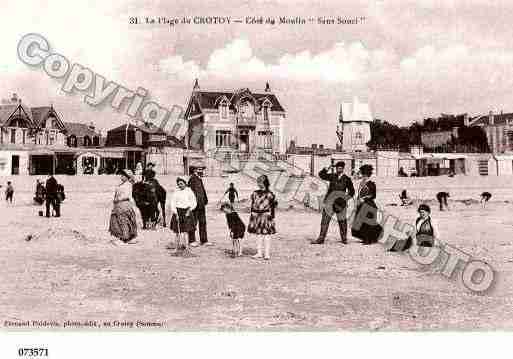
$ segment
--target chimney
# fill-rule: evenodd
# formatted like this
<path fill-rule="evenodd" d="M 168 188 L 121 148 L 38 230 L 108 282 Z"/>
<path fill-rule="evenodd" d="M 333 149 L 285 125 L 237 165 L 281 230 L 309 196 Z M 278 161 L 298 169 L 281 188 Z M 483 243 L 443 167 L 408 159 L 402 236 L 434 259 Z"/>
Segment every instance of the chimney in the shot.
<path fill-rule="evenodd" d="M 11 102 L 14 103 L 18 103 L 19 101 L 18 97 L 16 93 L 13 93 L 11 98 Z"/>
<path fill-rule="evenodd" d="M 94 131 L 95 130 L 95 126 L 93 122 L 90 122 L 88 126 L 89 128 L 90 129 Z"/>
<path fill-rule="evenodd" d="M 324 149 L 324 145 L 322 144 L 319 145 L 319 150 L 323 150 Z"/>
<path fill-rule="evenodd" d="M 270 86 L 268 82 L 266 82 L 265 92 L 271 92 L 271 90 Z"/>
<path fill-rule="evenodd" d="M 317 144 L 312 144 L 312 149 L 316 150 L 317 148 Z"/>
<path fill-rule="evenodd" d="M 489 114 L 489 125 L 494 125 L 494 116 L 493 111 L 490 111 Z"/>

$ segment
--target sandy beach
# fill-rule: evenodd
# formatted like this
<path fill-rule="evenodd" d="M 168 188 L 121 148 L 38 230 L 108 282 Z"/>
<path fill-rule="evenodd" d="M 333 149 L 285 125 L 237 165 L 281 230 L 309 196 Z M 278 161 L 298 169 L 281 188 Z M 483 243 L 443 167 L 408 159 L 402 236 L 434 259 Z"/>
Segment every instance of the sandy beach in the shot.
<path fill-rule="evenodd" d="M 277 234 L 272 245 L 271 260 L 267 262 L 250 259 L 255 247 L 254 238 L 246 234 L 244 257 L 230 258 L 231 243 L 228 238 L 224 215 L 216 207 L 229 181 L 235 182 L 241 195 L 239 211 L 244 222 L 248 220 L 247 199 L 255 184 L 240 177 L 204 179 L 210 201 L 207 214 L 209 237 L 214 246 L 194 248 L 191 258 L 175 257 L 166 247 L 175 237 L 168 228 L 159 227 L 154 231 L 139 231 L 138 244 L 129 245 L 113 242 L 107 231 L 114 185 L 119 182 L 116 176 L 58 177 L 65 186 L 67 197 L 62 207 L 62 218 L 38 217 L 39 207 L 30 203 L 36 177 L 14 177 L 15 204 L 0 203 L 0 258 L 2 271 L 0 283 L 0 319 L 4 329 L 16 329 L 16 323 L 30 321 L 30 327 L 20 325 L 24 329 L 64 329 L 70 329 L 209 330 L 467 330 L 513 329 L 513 281 L 509 276 L 513 268 L 513 193 L 509 178 L 485 177 L 394 179 L 377 179 L 379 206 L 403 220 L 414 222 L 417 208 L 395 206 L 400 189 L 406 188 L 415 199 L 432 201 L 432 215 L 439 223 L 443 241 L 491 265 L 497 273 L 495 287 L 484 294 L 474 294 L 462 285 L 459 272 L 450 280 L 440 275 L 439 269 L 423 267 L 404 254 L 387 253 L 381 244 L 362 246 L 352 238 L 346 246 L 337 243 L 338 231 L 333 222 L 326 245 L 314 246 L 308 241 L 318 235 L 320 215 L 296 202 L 281 202 L 277 214 Z M 434 195 L 442 186 L 451 193 L 450 211 L 440 212 L 434 202 Z M 490 190 L 494 196 L 485 210 L 476 202 L 483 190 Z M 168 200 L 177 177 L 160 176 L 159 180 L 168 191 Z"/>

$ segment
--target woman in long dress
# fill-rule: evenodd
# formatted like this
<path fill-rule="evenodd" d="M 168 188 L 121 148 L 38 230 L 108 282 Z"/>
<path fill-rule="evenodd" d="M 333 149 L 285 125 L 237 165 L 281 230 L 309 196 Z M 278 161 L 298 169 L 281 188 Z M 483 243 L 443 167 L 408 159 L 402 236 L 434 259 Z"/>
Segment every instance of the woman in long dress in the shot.
<path fill-rule="evenodd" d="M 358 188 L 355 218 L 353 222 L 352 233 L 353 236 L 359 238 L 364 245 L 372 244 L 377 242 L 382 234 L 382 227 L 378 224 L 377 217 L 377 206 L 375 202 L 376 194 L 376 186 L 374 182 L 370 180 L 373 172 L 373 167 L 370 165 L 364 165 L 360 167 L 361 181 Z M 366 218 L 362 218 L 362 216 L 366 216 Z"/>
<path fill-rule="evenodd" d="M 249 222 L 247 232 L 257 235 L 257 254 L 253 258 L 257 259 L 262 257 L 268 261 L 270 258 L 270 254 L 271 236 L 276 233 L 275 219 L 275 209 L 277 206 L 277 201 L 275 195 L 269 190 L 270 184 L 268 177 L 265 175 L 261 175 L 257 180 L 258 190 L 254 191 L 251 196 L 251 209 Z"/>
<path fill-rule="evenodd" d="M 111 235 L 126 243 L 133 244 L 137 243 L 136 239 L 137 235 L 137 226 L 136 215 L 132 203 L 132 185 L 134 181 L 134 177 L 130 170 L 121 170 L 119 172 L 121 183 L 116 187 L 113 202 L 113 207 L 110 218 L 109 231 Z"/>
<path fill-rule="evenodd" d="M 195 220 L 192 211 L 196 208 L 197 204 L 196 198 L 194 193 L 183 178 L 177 178 L 177 188 L 171 198 L 170 204 L 172 215 L 170 225 L 170 229 L 175 232 L 180 237 L 182 233 L 186 233 L 195 230 Z M 184 244 L 187 248 L 188 240 L 184 240 Z M 180 249 L 178 244 L 176 250 Z"/>

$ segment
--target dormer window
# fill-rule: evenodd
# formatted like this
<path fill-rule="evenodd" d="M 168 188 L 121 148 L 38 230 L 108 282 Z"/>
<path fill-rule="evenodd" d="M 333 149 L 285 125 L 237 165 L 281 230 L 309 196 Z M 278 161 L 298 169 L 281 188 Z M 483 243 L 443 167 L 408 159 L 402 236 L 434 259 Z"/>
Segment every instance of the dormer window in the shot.
<path fill-rule="evenodd" d="M 263 102 L 262 107 L 263 115 L 263 119 L 265 123 L 269 123 L 271 102 L 267 99 Z"/>
<path fill-rule="evenodd" d="M 263 108 L 264 120 L 265 123 L 269 123 L 269 106 L 266 106 Z"/>
<path fill-rule="evenodd" d="M 220 111 L 220 117 L 223 119 L 227 119 L 229 111 L 228 113 L 229 102 L 225 99 L 223 99 L 220 103 L 219 107 Z"/>
<path fill-rule="evenodd" d="M 228 117 L 228 108 L 227 104 L 222 104 L 221 107 L 221 116 L 224 120 L 225 119 Z"/>

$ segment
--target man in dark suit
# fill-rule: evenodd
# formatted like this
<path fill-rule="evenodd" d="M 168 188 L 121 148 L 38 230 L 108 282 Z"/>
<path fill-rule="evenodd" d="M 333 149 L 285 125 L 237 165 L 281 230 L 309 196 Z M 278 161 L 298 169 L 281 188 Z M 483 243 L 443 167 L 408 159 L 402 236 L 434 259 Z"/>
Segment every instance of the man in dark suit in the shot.
<path fill-rule="evenodd" d="M 152 179 L 156 177 L 156 173 L 154 170 L 154 164 L 150 162 L 147 165 L 145 170 L 143 171 L 142 176 L 143 181 L 146 180 Z"/>
<path fill-rule="evenodd" d="M 336 214 L 340 232 L 341 240 L 343 244 L 347 244 L 347 219 L 346 215 L 347 204 L 347 200 L 353 197 L 355 193 L 354 187 L 350 178 L 344 174 L 345 163 L 343 161 L 339 161 L 335 166 L 335 174 L 328 171 L 334 167 L 332 164 L 329 168 L 324 168 L 319 172 L 319 176 L 322 180 L 329 181 L 329 185 L 327 193 L 324 199 L 324 206 L 322 213 L 320 234 L 317 239 L 311 242 L 313 244 L 323 244 L 325 240 L 331 219 L 333 214 Z"/>
<path fill-rule="evenodd" d="M 60 217 L 60 201 L 58 193 L 59 191 L 59 185 L 56 179 L 51 175 L 46 182 L 45 190 L 46 194 L 46 217 L 50 217 L 50 207 L 52 207 L 55 212 L 55 217 Z"/>
<path fill-rule="evenodd" d="M 193 210 L 193 214 L 198 224 L 199 229 L 200 245 L 211 245 L 207 238 L 206 219 L 206 208 L 205 208 L 208 203 L 208 199 L 202 180 L 198 175 L 196 169 L 193 169 L 189 180 L 188 185 L 194 193 L 196 197 L 197 205 L 195 209 Z M 195 231 L 188 232 L 189 239 L 189 243 L 191 243 L 191 246 L 197 246 Z"/>

